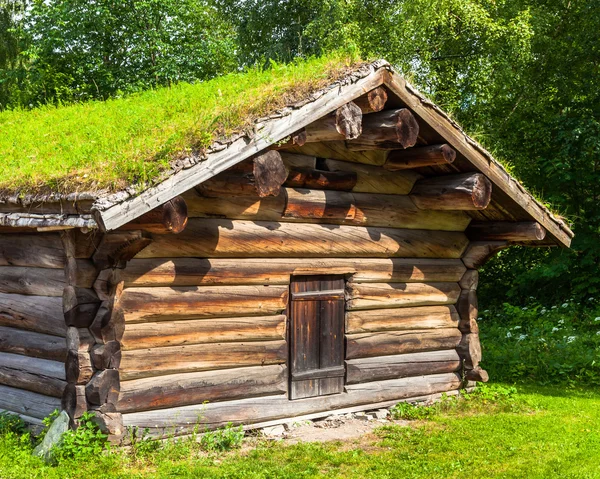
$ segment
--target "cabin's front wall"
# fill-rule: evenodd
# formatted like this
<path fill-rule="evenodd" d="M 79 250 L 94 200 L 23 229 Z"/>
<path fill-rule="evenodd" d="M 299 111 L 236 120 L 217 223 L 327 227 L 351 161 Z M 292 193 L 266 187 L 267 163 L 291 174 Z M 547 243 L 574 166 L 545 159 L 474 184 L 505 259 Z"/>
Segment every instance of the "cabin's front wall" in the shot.
<path fill-rule="evenodd" d="M 65 284 L 65 254 L 60 235 L 56 233 L 20 233 L 15 231 L 0 234 L 0 410 L 18 414 L 32 424 L 41 425 L 41 420 L 55 410 L 61 408 L 61 398 L 66 385 L 65 362 L 67 355 L 67 329 L 63 313 L 62 297 Z"/>
<path fill-rule="evenodd" d="M 347 192 L 284 188 L 277 197 L 202 197 L 194 190 L 185 195 L 190 219 L 185 231 L 177 235 L 152 235 L 152 242 L 128 263 L 122 274 L 124 289 L 118 303 L 126 324 L 121 342 L 120 391 L 117 408 L 123 415 L 123 426 L 149 427 L 153 434 L 185 433 L 198 424 L 201 428 L 235 424 L 266 423 L 270 421 L 457 390 L 462 384 L 463 359 L 471 363 L 469 310 L 457 311 L 459 299 L 474 294 L 475 280 L 463 281 L 467 269 L 461 259 L 469 244 L 463 232 L 470 220 L 463 212 L 417 210 L 406 195 L 417 175 L 386 172 L 387 183 L 363 181 L 363 191 Z M 289 283 L 294 276 L 334 274 L 345 277 L 345 372 L 343 393 L 296 400 L 289 400 Z M 376 188 L 387 188 L 386 194 L 374 193 Z M 347 162 L 349 170 L 363 166 Z"/>

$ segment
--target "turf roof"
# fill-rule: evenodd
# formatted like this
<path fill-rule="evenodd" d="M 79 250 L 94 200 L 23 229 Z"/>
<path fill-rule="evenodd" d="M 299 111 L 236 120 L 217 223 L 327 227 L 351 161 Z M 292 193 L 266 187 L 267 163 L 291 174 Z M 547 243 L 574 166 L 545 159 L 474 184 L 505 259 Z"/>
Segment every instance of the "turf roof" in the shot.
<path fill-rule="evenodd" d="M 255 120 L 330 84 L 359 65 L 359 59 L 340 54 L 299 62 L 289 65 L 274 65 L 267 70 L 254 69 L 195 84 L 183 83 L 122 98 L 56 107 L 48 106 L 27 111 L 8 111 L 0 113 L 0 191 L 28 193 L 119 190 L 131 184 L 152 182 L 167 168 L 170 161 L 192 150 L 209 146 L 216 139 L 225 138 L 250 126 Z"/>

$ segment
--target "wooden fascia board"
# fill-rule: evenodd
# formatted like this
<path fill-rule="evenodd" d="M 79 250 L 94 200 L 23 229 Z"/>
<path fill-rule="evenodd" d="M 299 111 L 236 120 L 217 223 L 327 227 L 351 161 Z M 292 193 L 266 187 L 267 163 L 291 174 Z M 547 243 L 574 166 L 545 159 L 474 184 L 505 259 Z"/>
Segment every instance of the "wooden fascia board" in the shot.
<path fill-rule="evenodd" d="M 434 105 L 424 101 L 422 97 L 408 88 L 405 80 L 395 73 L 386 71 L 384 84 L 395 94 L 415 113 L 424 121 L 441 135 L 446 141 L 469 161 L 477 169 L 491 180 L 495 188 L 499 189 L 516 203 L 536 221 L 540 223 L 556 240 L 562 246 L 569 247 L 573 234 L 566 225 L 561 225 L 559 221 L 553 217 L 549 211 L 527 192 L 519 182 L 509 175 L 503 167 L 495 161 L 487 157 L 473 145 L 475 141 L 470 138 L 446 117 L 436 110 Z"/>
<path fill-rule="evenodd" d="M 250 143 L 246 138 L 240 138 L 232 143 L 224 150 L 210 154 L 205 161 L 174 174 L 159 184 L 131 198 L 96 213 L 99 225 L 105 231 L 114 230 L 172 199 L 208 179 L 285 138 L 314 121 L 337 109 L 352 100 L 377 87 L 383 83 L 385 68 L 380 68 L 351 84 L 329 90 L 316 100 L 292 111 L 289 115 L 274 119 L 257 126 L 258 133 Z"/>

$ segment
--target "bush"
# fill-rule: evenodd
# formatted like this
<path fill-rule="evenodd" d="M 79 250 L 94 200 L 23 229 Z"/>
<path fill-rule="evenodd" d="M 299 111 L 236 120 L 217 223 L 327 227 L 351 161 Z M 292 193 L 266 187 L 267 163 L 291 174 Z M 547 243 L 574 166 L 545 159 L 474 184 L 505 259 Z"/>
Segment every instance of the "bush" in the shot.
<path fill-rule="evenodd" d="M 67 430 L 63 436 L 61 443 L 53 448 L 53 456 L 59 462 L 66 460 L 85 458 L 98 455 L 102 452 L 106 445 L 107 435 L 103 434 L 97 424 L 93 421 L 94 413 L 90 412 L 85 412 L 79 420 L 79 425 L 76 430 Z"/>
<path fill-rule="evenodd" d="M 27 428 L 26 424 L 21 417 L 15 414 L 10 413 L 6 412 L 0 412 L 0 437 L 9 434 L 22 435 L 27 432 Z"/>
<path fill-rule="evenodd" d="M 596 386 L 600 384 L 600 305 L 593 297 L 582 303 L 571 301 L 552 306 L 543 306 L 534 302 L 522 308 L 505 303 L 499 308 L 480 312 L 480 333 L 483 351 L 482 367 L 487 370 L 492 380 L 505 382 L 528 381 L 543 384 L 591 385 Z"/>
<path fill-rule="evenodd" d="M 202 448 L 207 451 L 224 451 L 239 447 L 240 446 L 245 435 L 242 426 L 234 427 L 229 423 L 224 428 L 213 431 L 207 432 L 201 437 L 200 443 Z"/>

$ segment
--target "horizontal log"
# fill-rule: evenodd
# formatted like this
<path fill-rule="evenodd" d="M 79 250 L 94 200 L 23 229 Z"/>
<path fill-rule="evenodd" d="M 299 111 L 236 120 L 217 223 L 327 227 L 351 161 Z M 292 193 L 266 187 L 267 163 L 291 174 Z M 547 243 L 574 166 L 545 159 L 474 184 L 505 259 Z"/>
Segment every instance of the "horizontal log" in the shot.
<path fill-rule="evenodd" d="M 307 143 L 301 147 L 297 146 L 291 147 L 285 152 L 304 155 L 315 157 L 346 161 L 358 164 L 381 166 L 387 161 L 388 151 L 353 151 L 348 148 L 349 141 L 328 141 L 324 142 Z"/>
<path fill-rule="evenodd" d="M 281 186 L 287 178 L 288 172 L 279 152 L 272 150 L 256 157 L 250 163 L 242 163 L 199 184 L 195 189 L 202 195 L 208 197 L 226 195 L 241 195 L 259 197 L 276 196 L 279 192 Z"/>
<path fill-rule="evenodd" d="M 0 384 L 0 408 L 5 410 L 39 419 L 43 419 L 50 415 L 53 411 L 61 408 L 61 400 L 57 398 Z"/>
<path fill-rule="evenodd" d="M 346 312 L 346 334 L 367 332 L 433 329 L 458 327 L 459 316 L 454 306 L 427 306 L 386 309 L 362 310 L 350 311 Z"/>
<path fill-rule="evenodd" d="M 411 191 L 416 181 L 422 177 L 418 174 L 412 171 L 390 172 L 379 167 L 329 159 L 323 160 L 323 167 L 331 172 L 350 173 L 356 174 L 356 183 L 352 189 L 353 192 L 406 195 Z"/>
<path fill-rule="evenodd" d="M 417 208 L 435 210 L 478 210 L 485 209 L 491 200 L 492 184 L 485 176 L 479 173 L 463 173 L 461 174 L 421 179 L 416 182 L 410 195 Z"/>
<path fill-rule="evenodd" d="M 0 293 L 0 326 L 7 326 L 35 332 L 48 334 L 61 337 L 65 337 L 67 328 L 65 324 L 62 306 L 62 298 L 57 297 L 37 296 L 29 296 L 25 295 Z"/>
<path fill-rule="evenodd" d="M 60 398 L 66 385 L 65 368 L 63 362 L 42 359 L 8 353 L 0 352 L 0 384 L 43 394 L 54 397 Z"/>
<path fill-rule="evenodd" d="M 315 259 L 309 262 L 302 258 L 247 258 L 243 260 L 222 258 L 212 259 L 184 258 L 133 259 L 128 264 L 122 275 L 126 287 L 135 286 L 194 286 L 218 284 L 241 285 L 259 284 L 286 285 L 290 283 L 290 276 L 295 275 L 328 274 L 341 274 L 352 275 L 350 280 L 357 283 L 372 282 L 457 282 L 462 278 L 466 269 L 462 261 L 457 259 L 375 258 L 337 258 Z"/>
<path fill-rule="evenodd" d="M 367 115 L 363 119 L 363 123 L 362 134 L 358 137 L 358 141 L 363 142 L 395 141 L 399 143 L 402 148 L 408 148 L 414 146 L 417 140 L 419 131 L 419 125 L 409 109 L 396 109 L 394 110 L 386 110 Z"/>
<path fill-rule="evenodd" d="M 287 359 L 287 343 L 283 340 L 276 341 L 261 341 L 241 343 L 219 343 L 177 346 L 127 351 L 122 351 L 121 370 L 121 380 L 126 380 L 170 374 L 249 366 L 276 364 L 284 364 Z"/>
<path fill-rule="evenodd" d="M 65 255 L 62 243 L 59 235 L 55 233 L 40 234 L 12 234 L 0 235 L 0 266 L 17 266 L 51 268 L 63 268 L 65 263 Z"/>
<path fill-rule="evenodd" d="M 154 320 L 193 319 L 212 317 L 219 317 L 265 315 L 281 313 L 287 307 L 288 288 L 283 286 L 203 286 L 199 287 L 148 288 L 136 287 L 125 289 L 120 299 L 120 306 L 124 314 L 126 322 L 145 322 Z"/>
<path fill-rule="evenodd" d="M 390 153 L 384 167 L 386 170 L 395 171 L 435 165 L 447 165 L 453 163 L 456 157 L 456 152 L 453 148 L 446 144 L 439 145 L 430 145 L 422 147 L 416 147 L 403 150 L 396 150 Z"/>
<path fill-rule="evenodd" d="M 462 333 L 456 328 L 446 328 L 415 331 L 381 332 L 346 335 L 346 359 L 351 359 L 401 354 L 450 349 L 457 347 L 461 341 Z"/>
<path fill-rule="evenodd" d="M 39 333 L 1 326 L 0 329 L 0 351 L 44 359 L 64 362 L 66 358 L 67 350 L 65 338 Z"/>
<path fill-rule="evenodd" d="M 33 295 L 61 297 L 65 284 L 65 276 L 63 270 L 59 269 L 29 267 L 7 266 L 0 266 L 0 293 L 13 294 Z"/>
<path fill-rule="evenodd" d="M 363 114 L 366 114 L 378 112 L 384 109 L 386 103 L 388 98 L 388 95 L 385 87 L 378 87 L 359 97 L 352 101 L 361 109 Z"/>
<path fill-rule="evenodd" d="M 164 436 L 181 434 L 191 430 L 196 425 L 209 430 L 224 426 L 229 422 L 235 425 L 257 423 L 355 406 L 394 400 L 401 400 L 431 394 L 451 391 L 459 388 L 461 383 L 460 377 L 454 373 L 446 373 L 424 376 L 398 379 L 346 386 L 346 393 L 313 398 L 309 398 L 290 401 L 286 395 L 270 396 L 229 401 L 127 414 L 122 415 L 124 426 L 136 426 L 150 429 L 150 434 L 157 436 Z"/>
<path fill-rule="evenodd" d="M 362 132 L 362 113 L 360 108 L 353 102 L 349 102 L 339 108 L 333 113 L 322 118 L 310 124 L 305 127 L 306 135 L 306 143 L 352 139 L 357 138 Z"/>
<path fill-rule="evenodd" d="M 445 350 L 443 351 L 432 351 L 408 354 L 393 355 L 346 360 L 347 378 L 347 384 L 353 384 L 415 376 L 455 372 L 460 369 L 461 363 L 456 350 Z"/>
<path fill-rule="evenodd" d="M 162 205 L 140 216 L 129 223 L 122 226 L 120 230 L 142 230 L 157 234 L 179 233 L 184 230 L 188 219 L 187 206 L 185 201 L 180 195 L 168 201 Z"/>
<path fill-rule="evenodd" d="M 462 257 L 462 260 L 466 267 L 472 269 L 477 269 L 484 265 L 490 258 L 503 249 L 509 247 L 509 243 L 506 241 L 493 241 L 491 242 L 470 242 Z"/>
<path fill-rule="evenodd" d="M 287 151 L 280 151 L 280 155 L 285 167 L 288 172 L 297 169 L 309 169 L 313 170 L 316 168 L 317 158 L 313 155 L 309 155 L 286 152 Z"/>
<path fill-rule="evenodd" d="M 295 188 L 308 188 L 325 190 L 350 191 L 356 186 L 357 180 L 357 174 L 354 172 L 340 172 L 309 169 L 291 169 L 284 186 Z"/>
<path fill-rule="evenodd" d="M 241 318 L 215 318 L 200 320 L 165 321 L 150 323 L 128 324 L 121 342 L 122 348 L 125 350 L 193 344 L 285 339 L 286 315 L 276 315 L 274 316 L 265 316 Z"/>
<path fill-rule="evenodd" d="M 457 283 L 421 283 L 398 283 L 348 284 L 347 291 L 347 310 L 372 309 L 381 309 L 405 307 L 452 304 L 456 303 L 461 290 Z"/>
<path fill-rule="evenodd" d="M 536 222 L 492 222 L 474 223 L 467 229 L 467 236 L 474 241 L 543 241 L 546 235 L 546 231 L 543 226 Z"/>
<path fill-rule="evenodd" d="M 121 382 L 119 399 L 117 405 L 118 411 L 123 413 L 175 407 L 211 402 L 277 394 L 287 392 L 287 385 L 288 379 L 285 365 L 269 365 L 211 371 L 177 374 L 126 381 Z"/>
<path fill-rule="evenodd" d="M 196 257 L 291 257 L 408 257 L 457 258 L 461 256 L 467 245 L 467 239 L 462 232 L 439 232 L 433 233 L 429 230 L 401 230 L 397 229 L 338 225 L 298 224 L 271 222 L 201 219 L 190 220 L 186 231 L 174 236 L 157 236 L 152 243 L 138 254 L 137 258 L 195 256 Z"/>
<path fill-rule="evenodd" d="M 295 146 L 303 146 L 306 142 L 307 135 L 305 130 L 307 129 L 303 128 L 285 138 L 270 147 L 274 150 L 284 149 Z"/>

